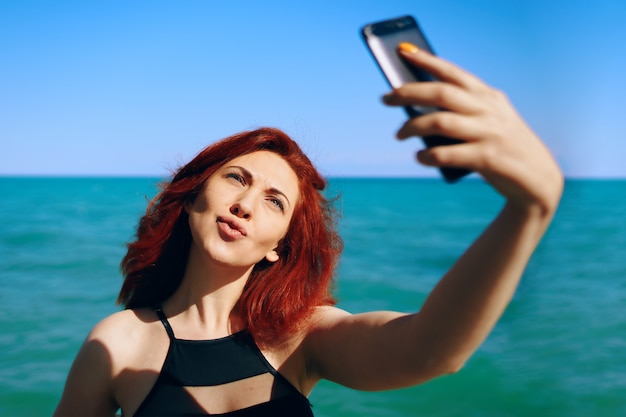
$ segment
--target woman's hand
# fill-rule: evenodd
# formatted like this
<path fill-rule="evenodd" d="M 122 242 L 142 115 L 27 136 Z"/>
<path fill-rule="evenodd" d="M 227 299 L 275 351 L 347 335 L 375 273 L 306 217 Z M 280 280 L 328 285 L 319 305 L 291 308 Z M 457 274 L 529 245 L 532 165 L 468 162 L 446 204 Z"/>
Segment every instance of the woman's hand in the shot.
<path fill-rule="evenodd" d="M 384 102 L 393 106 L 419 105 L 440 107 L 449 110 L 436 112 L 409 119 L 396 135 L 401 139 L 416 136 L 442 135 L 463 140 L 460 144 L 436 147 L 418 152 L 418 160 L 425 165 L 468 168 L 479 173 L 507 198 L 507 203 L 496 218 L 454 264 L 438 283 L 416 314 L 404 315 L 397 313 L 379 312 L 351 315 L 331 307 L 318 310 L 302 346 L 307 354 L 307 363 L 313 379 L 324 378 L 358 389 L 388 389 L 417 384 L 437 376 L 458 370 L 484 341 L 510 301 L 529 259 L 549 224 L 559 201 L 563 185 L 561 172 L 547 149 L 516 112 L 504 94 L 484 84 L 481 80 L 453 65 L 426 52 L 405 46 L 399 48 L 406 61 L 433 74 L 439 81 L 407 84 L 385 95 Z"/>
<path fill-rule="evenodd" d="M 446 61 L 418 48 L 411 44 L 404 43 L 399 46 L 399 52 L 406 61 L 432 74 L 439 81 L 406 84 L 384 96 L 384 103 L 393 106 L 419 105 L 440 107 L 449 110 L 431 113 L 408 120 L 397 133 L 399 140 L 414 136 L 442 135 L 464 140 L 462 144 L 436 147 L 420 151 L 417 156 L 420 163 L 434 167 L 448 166 L 472 169 L 480 174 L 500 192 L 511 204 L 524 209 L 538 208 L 541 213 L 551 215 L 555 211 L 562 192 L 563 178 L 559 168 L 548 150 L 511 105 L 505 94 L 489 86 L 473 75 Z"/>

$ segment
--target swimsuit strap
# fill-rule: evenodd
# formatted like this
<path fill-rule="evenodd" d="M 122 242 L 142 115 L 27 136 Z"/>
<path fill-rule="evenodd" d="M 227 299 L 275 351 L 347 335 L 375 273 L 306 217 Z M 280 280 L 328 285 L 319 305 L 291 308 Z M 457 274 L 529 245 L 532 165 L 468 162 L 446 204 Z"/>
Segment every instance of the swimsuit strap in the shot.
<path fill-rule="evenodd" d="M 154 309 L 155 312 L 162 323 L 168 335 L 171 340 L 175 340 L 176 339 L 173 331 L 161 307 L 160 306 Z"/>

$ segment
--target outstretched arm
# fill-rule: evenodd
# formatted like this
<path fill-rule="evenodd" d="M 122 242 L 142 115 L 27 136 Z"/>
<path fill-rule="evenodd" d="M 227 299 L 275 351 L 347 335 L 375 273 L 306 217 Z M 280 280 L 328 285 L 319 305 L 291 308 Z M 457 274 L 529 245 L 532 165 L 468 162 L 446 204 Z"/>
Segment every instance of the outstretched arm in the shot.
<path fill-rule="evenodd" d="M 357 389 L 373 390 L 394 388 L 416 384 L 440 375 L 458 370 L 486 338 L 513 296 L 525 266 L 549 224 L 560 200 L 563 184 L 561 172 L 547 149 L 516 112 L 504 94 L 486 85 L 482 81 L 452 64 L 421 50 L 405 49 L 402 54 L 407 61 L 428 71 L 437 78 L 438 82 L 407 84 L 384 96 L 384 103 L 393 106 L 417 105 L 436 106 L 449 110 L 412 118 L 397 132 L 400 139 L 416 136 L 441 135 L 462 139 L 462 144 L 432 148 L 418 152 L 418 162 L 431 166 L 451 166 L 468 168 L 477 172 L 506 198 L 506 203 L 499 215 L 444 276 L 429 296 L 419 313 L 411 315 L 387 312 L 377 312 L 353 315 L 331 308 L 319 309 L 304 344 L 310 361 L 311 378 L 326 378 Z"/>

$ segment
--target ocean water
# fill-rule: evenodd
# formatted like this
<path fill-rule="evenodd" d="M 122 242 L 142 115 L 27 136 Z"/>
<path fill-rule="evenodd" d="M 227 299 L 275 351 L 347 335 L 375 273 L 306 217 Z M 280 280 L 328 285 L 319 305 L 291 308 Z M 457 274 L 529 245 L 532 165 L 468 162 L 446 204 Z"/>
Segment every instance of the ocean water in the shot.
<path fill-rule="evenodd" d="M 516 295 L 489 338 L 460 372 L 412 388 L 378 393 L 357 392 L 328 382 L 320 383 L 310 398 L 317 417 L 372 416 L 626 416 L 626 181 L 567 181 L 562 202 L 552 225 L 531 260 Z M 157 178 L 0 178 L 0 416 L 50 416 L 59 398 L 69 367 L 86 334 L 98 320 L 119 309 L 114 303 L 122 280 L 117 267 L 148 197 L 154 195 Z M 436 179 L 331 179 L 331 195 L 338 195 L 337 206 L 342 215 L 340 223 L 346 247 L 338 273 L 337 291 L 341 307 L 356 313 L 377 308 L 416 312 L 439 278 L 496 214 L 503 200 L 479 180 L 465 180 L 451 187 Z"/>

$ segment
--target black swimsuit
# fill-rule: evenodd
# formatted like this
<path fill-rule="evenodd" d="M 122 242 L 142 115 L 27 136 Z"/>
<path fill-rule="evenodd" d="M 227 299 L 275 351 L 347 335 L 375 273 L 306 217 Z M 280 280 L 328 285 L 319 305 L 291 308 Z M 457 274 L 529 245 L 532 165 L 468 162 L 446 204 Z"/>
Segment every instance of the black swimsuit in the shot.
<path fill-rule="evenodd" d="M 265 416 L 313 416 L 308 399 L 285 378 L 272 367 L 262 354 L 249 333 L 244 331 L 217 340 L 184 340 L 176 338 L 170 325 L 162 310 L 157 308 L 156 312 L 164 326 L 170 339 L 170 346 L 162 368 L 155 385 L 136 411 L 134 416 L 208 416 L 212 415 L 240 417 Z M 234 409 L 235 404 L 246 404 L 244 408 Z"/>

